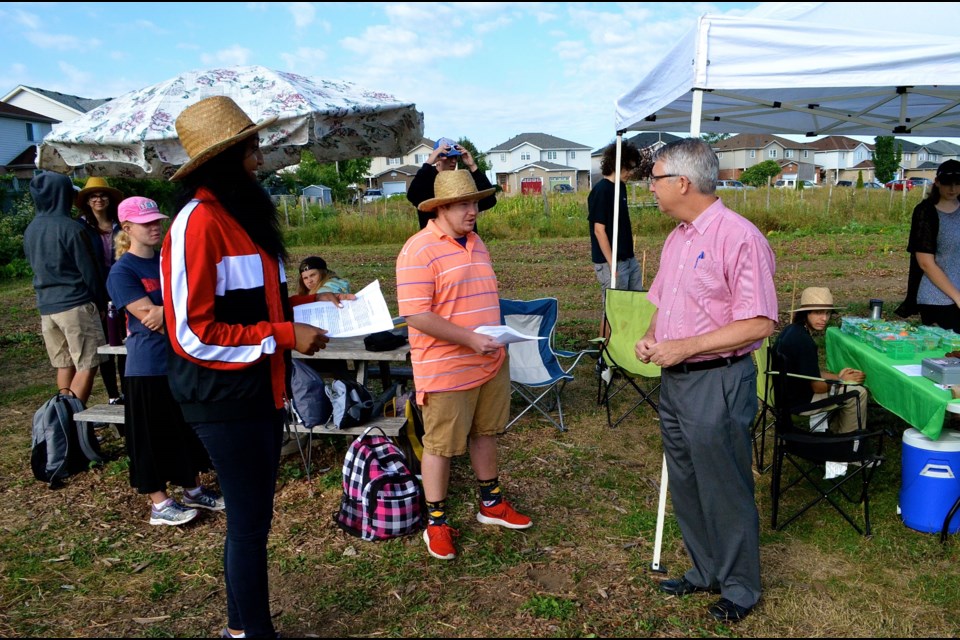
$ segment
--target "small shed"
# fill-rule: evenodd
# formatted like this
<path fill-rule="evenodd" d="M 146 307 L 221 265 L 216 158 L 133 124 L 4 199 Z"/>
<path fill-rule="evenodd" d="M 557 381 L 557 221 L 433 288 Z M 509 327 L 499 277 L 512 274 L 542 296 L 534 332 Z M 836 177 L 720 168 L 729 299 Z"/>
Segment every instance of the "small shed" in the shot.
<path fill-rule="evenodd" d="M 322 206 L 327 206 L 332 205 L 332 190 L 328 187 L 321 185 L 310 185 L 302 190 L 301 194 L 307 203 L 314 204 L 318 204 Z"/>

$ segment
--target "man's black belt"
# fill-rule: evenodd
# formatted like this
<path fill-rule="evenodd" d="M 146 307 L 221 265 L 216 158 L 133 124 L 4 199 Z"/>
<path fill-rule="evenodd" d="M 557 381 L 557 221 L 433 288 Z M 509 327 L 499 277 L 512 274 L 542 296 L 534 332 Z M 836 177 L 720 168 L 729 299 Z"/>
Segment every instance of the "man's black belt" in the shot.
<path fill-rule="evenodd" d="M 688 373 L 713 369 L 732 365 L 746 358 L 750 354 L 743 354 L 738 356 L 713 359 L 709 360 L 692 362 L 686 362 L 663 368 L 663 370 L 673 373 Z"/>

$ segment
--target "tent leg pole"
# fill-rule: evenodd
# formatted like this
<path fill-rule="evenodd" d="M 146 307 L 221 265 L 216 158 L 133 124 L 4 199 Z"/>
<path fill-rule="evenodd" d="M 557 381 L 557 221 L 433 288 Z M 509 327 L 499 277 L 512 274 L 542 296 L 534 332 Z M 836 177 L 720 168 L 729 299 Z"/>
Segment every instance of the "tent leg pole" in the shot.
<path fill-rule="evenodd" d="M 655 536 L 654 556 L 650 566 L 651 570 L 660 573 L 666 573 L 666 568 L 660 563 L 664 522 L 665 518 L 666 498 L 668 482 L 668 475 L 665 456 L 663 456 L 658 505 L 658 513 Z"/>

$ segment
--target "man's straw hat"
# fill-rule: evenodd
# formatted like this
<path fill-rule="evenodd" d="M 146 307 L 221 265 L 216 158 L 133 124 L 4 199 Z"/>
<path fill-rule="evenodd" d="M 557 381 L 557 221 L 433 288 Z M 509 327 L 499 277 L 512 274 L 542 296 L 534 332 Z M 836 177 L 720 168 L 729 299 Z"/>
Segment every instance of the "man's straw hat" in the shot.
<path fill-rule="evenodd" d="M 177 118 L 175 124 L 179 139 L 190 159 L 169 179 L 173 181 L 180 180 L 201 165 L 235 143 L 245 140 L 276 121 L 276 116 L 270 117 L 254 125 L 249 117 L 231 98 L 224 96 L 213 96 L 202 100 L 184 109 Z"/>
<path fill-rule="evenodd" d="M 816 287 L 810 287 L 803 290 L 800 300 L 800 305 L 789 312 L 792 314 L 802 311 L 827 310 L 834 310 L 843 308 L 834 305 L 833 296 L 828 288 Z"/>
<path fill-rule="evenodd" d="M 102 177 L 89 177 L 83 188 L 77 194 L 75 198 L 75 203 L 78 208 L 84 209 L 88 203 L 87 200 L 91 194 L 99 192 L 108 193 L 112 204 L 119 204 L 123 199 L 123 193 L 116 188 L 110 187 L 106 179 Z"/>
<path fill-rule="evenodd" d="M 434 185 L 435 197 L 422 202 L 418 207 L 423 211 L 433 211 L 442 206 L 460 202 L 478 201 L 496 192 L 494 187 L 479 191 L 471 173 L 465 170 L 454 170 L 452 171 L 442 171 L 437 174 Z"/>

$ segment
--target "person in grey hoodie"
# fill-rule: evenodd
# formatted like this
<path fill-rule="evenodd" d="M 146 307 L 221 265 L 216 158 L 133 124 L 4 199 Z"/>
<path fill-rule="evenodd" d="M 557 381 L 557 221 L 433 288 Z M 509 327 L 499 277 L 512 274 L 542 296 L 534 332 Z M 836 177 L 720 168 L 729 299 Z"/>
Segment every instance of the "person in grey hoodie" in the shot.
<path fill-rule="evenodd" d="M 24 251 L 33 271 L 33 284 L 41 320 L 41 330 L 51 365 L 57 369 L 57 385 L 60 390 L 68 389 L 83 402 L 87 403 L 102 357 L 96 352 L 99 346 L 106 343 L 100 318 L 105 314 L 106 294 L 103 277 L 90 236 L 82 224 L 70 216 L 75 193 L 72 181 L 66 176 L 45 170 L 30 181 L 30 191 L 35 205 L 36 215 L 24 232 Z"/>

